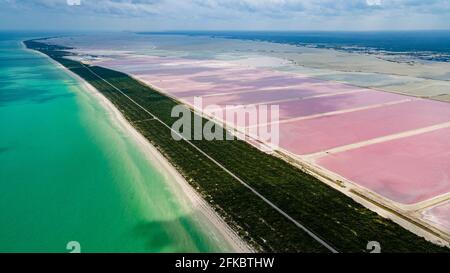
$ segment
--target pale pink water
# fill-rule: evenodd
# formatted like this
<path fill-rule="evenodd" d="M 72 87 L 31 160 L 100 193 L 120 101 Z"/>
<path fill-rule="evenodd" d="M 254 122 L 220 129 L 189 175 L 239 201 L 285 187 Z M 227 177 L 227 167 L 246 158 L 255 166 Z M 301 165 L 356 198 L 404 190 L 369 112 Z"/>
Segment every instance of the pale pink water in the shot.
<path fill-rule="evenodd" d="M 412 204 L 429 199 L 438 195 L 444 194 L 450 191 L 450 127 L 427 133 L 368 146 L 324 157 L 318 160 L 318 164 L 384 196 L 394 201 L 406 204 Z"/>
<path fill-rule="evenodd" d="M 307 85 L 302 87 L 294 89 L 285 89 L 287 88 L 269 90 L 235 93 L 227 95 L 221 95 L 202 98 L 205 105 L 209 105 L 213 104 L 225 106 L 226 105 L 254 104 L 272 102 L 272 101 L 289 100 L 303 99 L 308 97 L 321 95 L 327 92 L 318 89 Z M 188 97 L 187 101 L 191 101 L 193 99 Z"/>
<path fill-rule="evenodd" d="M 434 223 L 443 229 L 448 232 L 450 232 L 450 201 L 448 201 L 441 204 L 425 211 L 423 215 L 423 218 L 428 221 Z"/>
<path fill-rule="evenodd" d="M 447 103 L 438 103 L 426 100 L 420 100 L 387 106 L 380 108 L 368 109 L 360 111 L 320 117 L 312 119 L 294 121 L 280 124 L 280 146 L 284 149 L 299 155 L 314 153 L 337 147 L 372 139 L 384 136 L 434 125 L 450 121 L 450 108 Z"/>
<path fill-rule="evenodd" d="M 388 103 L 389 102 L 404 100 L 405 96 L 378 91 L 369 90 L 371 91 L 346 94 L 341 94 L 333 96 L 316 98 L 304 100 L 279 103 L 280 111 L 280 118 L 281 120 L 314 115 L 344 110 L 354 108 L 366 107 L 371 105 Z"/>

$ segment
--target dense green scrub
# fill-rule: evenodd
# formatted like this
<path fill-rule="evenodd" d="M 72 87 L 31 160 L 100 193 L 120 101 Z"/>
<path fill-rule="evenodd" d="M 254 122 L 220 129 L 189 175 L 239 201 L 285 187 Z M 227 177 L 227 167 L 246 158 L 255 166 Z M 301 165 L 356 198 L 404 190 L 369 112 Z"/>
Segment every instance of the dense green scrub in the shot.
<path fill-rule="evenodd" d="M 449 250 L 432 244 L 362 206 L 343 194 L 297 168 L 282 160 L 264 153 L 240 140 L 231 141 L 192 141 L 195 145 L 219 162 L 299 222 L 318 235 L 340 252 L 365 252 L 367 243 L 372 240 L 380 242 L 383 252 L 448 252 Z M 63 47 L 47 45 L 36 41 L 26 41 L 27 46 L 46 54 L 86 80 L 110 100 L 139 131 L 157 148 L 204 197 L 242 237 L 260 251 L 273 252 L 327 252 L 329 251 L 268 205 L 219 167 L 186 142 L 173 140 L 169 129 L 155 120 L 148 120 L 151 116 L 109 85 L 100 79 L 78 62 L 62 58 L 70 53 L 64 51 Z M 172 125 L 176 119 L 171 117 L 171 110 L 178 102 L 144 85 L 125 74 L 104 68 L 93 66 L 91 70 L 115 86 L 167 124 Z"/>

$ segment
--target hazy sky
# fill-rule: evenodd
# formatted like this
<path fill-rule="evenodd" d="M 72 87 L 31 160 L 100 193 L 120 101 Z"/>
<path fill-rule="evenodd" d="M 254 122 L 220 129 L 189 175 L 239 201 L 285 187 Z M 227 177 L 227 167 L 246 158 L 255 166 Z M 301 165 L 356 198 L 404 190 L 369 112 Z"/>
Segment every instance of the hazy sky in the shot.
<path fill-rule="evenodd" d="M 4 0 L 0 0 L 0 29 L 85 30 L 242 30 L 379 30 L 402 29 L 450 29 L 450 0 Z M 72 5 L 78 1 L 81 5 Z"/>

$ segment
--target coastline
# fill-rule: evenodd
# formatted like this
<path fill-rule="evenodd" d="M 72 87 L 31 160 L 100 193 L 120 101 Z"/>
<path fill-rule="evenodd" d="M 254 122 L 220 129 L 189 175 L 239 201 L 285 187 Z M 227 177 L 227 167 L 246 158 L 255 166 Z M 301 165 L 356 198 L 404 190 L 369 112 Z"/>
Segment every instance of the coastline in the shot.
<path fill-rule="evenodd" d="M 255 252 L 255 250 L 243 240 L 240 237 L 215 211 L 187 181 L 157 149 L 140 133 L 129 123 L 123 115 L 108 99 L 89 83 L 62 65 L 41 52 L 27 48 L 22 41 L 23 49 L 45 57 L 58 68 L 62 70 L 79 83 L 81 88 L 89 95 L 93 97 L 107 112 L 114 124 L 130 137 L 136 145 L 138 145 L 145 156 L 160 172 L 166 179 L 176 183 L 168 183 L 173 190 L 174 195 L 179 195 L 183 194 L 189 202 L 193 211 L 196 212 L 202 222 L 208 222 L 214 226 L 226 240 L 227 244 L 232 248 L 234 252 L 243 253 Z"/>
<path fill-rule="evenodd" d="M 304 206 L 309 209 L 310 204 L 319 201 L 325 205 L 316 210 L 303 212 L 300 218 L 309 223 L 312 230 L 323 230 L 322 235 L 344 252 L 365 252 L 366 238 L 378 238 L 386 243 L 384 250 L 390 252 L 411 251 L 440 252 L 444 249 L 423 239 L 381 216 L 369 210 L 354 200 L 324 185 L 323 181 L 283 160 L 266 154 L 243 142 L 224 142 L 220 144 L 209 142 L 202 143 L 211 153 L 204 153 L 189 142 L 178 142 L 173 140 L 167 130 L 168 126 L 165 122 L 134 123 L 133 121 L 148 120 L 148 115 L 165 119 L 173 107 L 179 104 L 175 100 L 123 73 L 112 69 L 97 67 L 87 68 L 78 60 L 63 59 L 69 55 L 63 50 L 60 54 L 58 50 L 67 49 L 57 45 L 51 45 L 31 40 L 25 42 L 26 46 L 43 53 L 67 68 L 93 86 L 117 108 L 130 123 L 163 154 L 182 175 L 211 206 L 234 231 L 247 243 L 260 249 L 267 249 L 271 252 L 283 252 L 287 251 L 300 252 L 326 252 L 305 234 L 294 231 L 294 227 L 284 224 L 287 220 L 283 214 L 273 214 L 271 205 L 247 206 L 248 203 L 259 204 L 259 196 L 251 194 L 236 185 L 235 181 L 223 173 L 221 163 L 226 164 L 226 173 L 230 167 L 239 174 L 246 176 L 251 186 L 255 185 L 269 196 L 282 203 L 286 201 L 285 197 L 303 196 L 295 199 L 295 205 L 287 208 L 295 214 L 300 213 L 296 208 Z M 296 179 L 286 185 L 292 188 L 282 196 L 278 188 L 267 191 L 267 185 L 278 185 L 280 175 L 274 175 L 273 171 L 264 167 L 269 165 L 283 173 Z M 336 226 L 332 218 L 326 217 L 319 224 L 315 220 L 317 216 L 328 215 L 331 208 L 341 208 L 332 213 L 339 219 L 344 219 L 343 224 Z M 218 167 L 212 166 L 206 161 L 193 161 L 189 159 L 203 155 L 211 159 Z M 99 83 L 91 74 L 95 75 L 123 95 L 113 92 L 111 88 Z M 225 238 L 215 237 L 221 233 L 208 233 L 217 242 L 226 242 Z M 152 98 L 143 106 L 134 101 L 146 97 Z M 186 198 L 181 198 L 185 208 L 189 208 Z M 340 234 L 350 234 L 351 242 Z M 228 244 L 223 251 L 233 252 Z M 222 183 L 218 183 L 214 177 L 222 177 Z M 124 93 L 118 88 L 125 88 L 129 93 Z M 305 185 L 305 189 L 299 189 L 298 185 Z M 110 78 L 118 87 L 108 82 Z M 129 105 L 129 99 L 137 106 Z M 152 112 L 158 109 L 157 116 Z M 328 232 L 328 227 L 335 231 Z M 218 155 L 221 160 L 215 161 Z M 256 169 L 259 175 L 254 176 Z M 259 184 L 263 179 L 264 185 Z M 235 197 L 230 200 L 229 195 Z M 81 94 L 87 94 L 80 90 Z"/>

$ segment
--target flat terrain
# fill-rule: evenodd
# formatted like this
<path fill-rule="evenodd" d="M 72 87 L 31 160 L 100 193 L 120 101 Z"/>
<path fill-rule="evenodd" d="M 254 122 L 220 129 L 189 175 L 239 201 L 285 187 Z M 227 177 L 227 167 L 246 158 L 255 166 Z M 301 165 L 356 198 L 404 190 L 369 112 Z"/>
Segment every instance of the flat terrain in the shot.
<path fill-rule="evenodd" d="M 280 150 L 301 157 L 314 155 L 312 163 L 324 167 L 347 180 L 373 192 L 386 199 L 404 205 L 408 205 L 425 201 L 450 192 L 450 164 L 438 160 L 449 158 L 447 153 L 450 136 L 450 131 L 445 129 L 450 121 L 450 104 L 441 102 L 355 86 L 293 74 L 218 61 L 170 57 L 138 56 L 126 54 L 109 59 L 101 60 L 95 64 L 128 73 L 185 103 L 194 106 L 194 97 L 199 96 L 203 98 L 203 111 L 205 107 L 224 107 L 228 105 L 274 105 L 279 106 Z M 437 148 L 433 150 L 435 162 L 425 157 L 417 157 L 413 154 L 422 154 L 422 142 L 411 141 L 406 138 L 401 138 L 394 142 L 395 146 L 383 144 L 395 150 L 396 154 L 402 153 L 404 157 L 398 158 L 390 155 L 380 142 L 373 146 L 373 140 L 429 127 L 435 126 L 441 138 L 434 138 Z M 344 159 L 355 147 L 359 156 L 355 156 L 358 168 L 354 168 L 350 161 Z M 215 117 L 235 126 L 234 121 L 220 116 Z M 331 160 L 334 165 L 351 166 L 353 167 L 329 168 Z M 267 126 L 249 121 L 250 126 Z M 244 112 L 246 108 L 238 107 L 236 112 Z M 371 168 L 377 162 L 378 169 Z M 322 155 L 328 158 L 319 160 Z M 386 161 L 382 160 L 386 154 Z M 365 149 L 361 146 L 370 146 Z"/>
<path fill-rule="evenodd" d="M 62 64 L 89 82 L 111 101 L 124 115 L 154 146 L 158 148 L 183 175 L 243 238 L 259 250 L 272 252 L 329 252 L 329 250 L 258 196 L 219 166 L 216 162 L 227 169 L 297 221 L 316 234 L 335 249 L 341 252 L 364 252 L 368 241 L 380 241 L 384 252 L 448 252 L 448 249 L 442 248 L 428 242 L 388 220 L 365 208 L 348 197 L 295 167 L 280 159 L 266 154 L 242 141 L 193 141 L 195 147 L 184 141 L 175 141 L 171 136 L 170 130 L 161 123 L 172 124 L 176 119 L 170 116 L 171 109 L 179 103 L 122 73 L 96 66 L 86 67 L 78 62 L 68 60 L 62 57 L 71 53 L 60 51 L 64 48 L 28 41 L 27 46 L 41 51 Z M 152 118 L 149 112 L 155 115 L 157 119 Z"/>
<path fill-rule="evenodd" d="M 287 71 L 297 74 L 305 75 L 323 80 L 344 82 L 356 86 L 372 88 L 401 93 L 435 100 L 450 101 L 450 67 L 447 62 L 433 62 L 418 60 L 414 54 L 407 56 L 392 55 L 388 52 L 379 52 L 379 54 L 361 54 L 347 51 L 294 45 L 285 40 L 280 43 L 269 41 L 264 41 L 267 37 L 260 36 L 255 40 L 241 40 L 246 38 L 240 35 L 238 39 L 227 39 L 216 36 L 210 37 L 203 35 L 199 36 L 167 34 L 163 35 L 153 34 L 144 35 L 129 33 L 121 33 L 114 35 L 87 35 L 80 37 L 62 37 L 50 39 L 51 43 L 73 47 L 75 51 L 81 54 L 107 56 L 132 52 L 136 54 L 159 56 L 166 56 L 174 58 L 181 56 L 196 59 L 203 57 L 210 59 L 223 60 L 245 66 L 274 69 L 280 71 Z M 144 64 L 142 70 L 148 69 Z M 402 39 L 399 44 L 406 42 Z M 435 45 L 440 47 L 442 43 Z"/>

